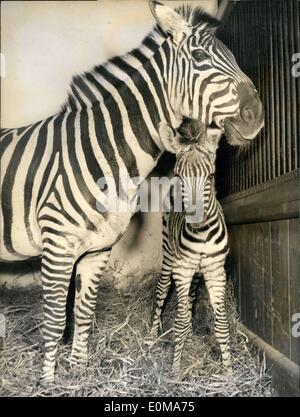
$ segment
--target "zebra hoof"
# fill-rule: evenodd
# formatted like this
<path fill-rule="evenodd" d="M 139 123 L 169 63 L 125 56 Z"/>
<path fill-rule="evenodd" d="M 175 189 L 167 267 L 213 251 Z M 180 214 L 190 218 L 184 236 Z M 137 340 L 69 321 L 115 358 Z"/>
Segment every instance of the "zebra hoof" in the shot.
<path fill-rule="evenodd" d="M 224 370 L 223 374 L 224 376 L 229 378 L 229 377 L 233 376 L 233 370 L 231 366 L 230 367 L 226 367 Z"/>
<path fill-rule="evenodd" d="M 231 367 L 229 368 L 223 368 L 222 373 L 218 374 L 214 374 L 211 376 L 219 380 L 224 380 L 229 378 L 233 376 L 233 372 Z"/>
<path fill-rule="evenodd" d="M 158 337 L 158 329 L 156 328 L 151 328 L 150 332 L 149 333 L 149 338 L 152 339 L 157 339 Z"/>
<path fill-rule="evenodd" d="M 173 366 L 171 374 L 172 379 L 176 382 L 180 382 L 182 378 L 181 372 L 179 368 L 176 367 L 175 369 Z"/>
<path fill-rule="evenodd" d="M 38 380 L 36 384 L 36 390 L 42 390 L 46 395 L 47 393 L 50 394 L 56 387 L 56 385 L 54 379 L 48 379 L 42 378 Z"/>
<path fill-rule="evenodd" d="M 43 387 L 51 387 L 55 386 L 54 371 L 54 369 L 52 368 L 50 369 L 45 369 L 43 370 L 39 379 L 37 383 L 38 386 Z"/>
<path fill-rule="evenodd" d="M 68 361 L 70 369 L 73 370 L 82 370 L 86 369 L 88 362 L 88 360 L 86 359 L 80 358 L 73 356 L 71 356 Z"/>
<path fill-rule="evenodd" d="M 194 337 L 192 329 L 188 334 L 186 338 L 186 343 L 192 343 L 193 341 L 193 335 Z"/>

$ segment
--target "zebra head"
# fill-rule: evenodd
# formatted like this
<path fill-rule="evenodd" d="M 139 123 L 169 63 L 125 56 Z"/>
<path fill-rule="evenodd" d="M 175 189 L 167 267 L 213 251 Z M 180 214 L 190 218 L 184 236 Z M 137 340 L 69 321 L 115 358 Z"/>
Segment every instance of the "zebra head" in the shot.
<path fill-rule="evenodd" d="M 253 84 L 238 66 L 234 56 L 224 44 L 214 36 L 214 29 L 221 23 L 200 9 L 183 6 L 176 11 L 156 1 L 149 1 L 150 8 L 158 23 L 158 31 L 166 36 L 166 40 L 162 46 L 167 64 L 164 73 L 170 102 L 176 114 L 183 118 L 198 120 L 208 126 L 213 125 L 224 132 L 230 144 L 235 145 L 245 144 L 250 140 L 254 139 L 264 124 L 264 116 L 263 105 Z"/>
<path fill-rule="evenodd" d="M 177 196 L 182 199 L 187 222 L 194 228 L 201 227 L 212 215 L 216 202 L 214 174 L 215 174 L 215 165 L 216 153 L 220 137 L 219 130 L 207 129 L 203 123 L 196 121 L 186 119 L 182 124 L 174 136 L 169 129 L 169 134 L 164 133 L 163 140 L 167 148 L 172 146 L 173 152 L 176 153 L 176 163 L 174 169 L 174 173 L 180 180 L 180 192 Z"/>

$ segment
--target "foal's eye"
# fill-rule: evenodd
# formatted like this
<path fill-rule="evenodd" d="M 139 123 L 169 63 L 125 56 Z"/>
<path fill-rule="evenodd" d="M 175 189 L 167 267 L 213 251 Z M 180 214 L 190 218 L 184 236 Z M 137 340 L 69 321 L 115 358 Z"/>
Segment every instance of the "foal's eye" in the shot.
<path fill-rule="evenodd" d="M 208 177 L 209 180 L 213 180 L 214 178 L 214 174 L 210 174 Z"/>
<path fill-rule="evenodd" d="M 202 61 L 210 58 L 210 56 L 202 49 L 197 49 L 192 52 L 192 54 L 193 58 L 197 61 Z"/>

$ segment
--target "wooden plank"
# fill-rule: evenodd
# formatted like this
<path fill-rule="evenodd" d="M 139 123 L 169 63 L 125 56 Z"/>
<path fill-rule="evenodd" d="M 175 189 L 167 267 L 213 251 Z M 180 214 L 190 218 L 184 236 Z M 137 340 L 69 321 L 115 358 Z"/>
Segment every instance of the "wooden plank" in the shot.
<path fill-rule="evenodd" d="M 290 322 L 292 326 L 292 319 L 294 314 L 300 313 L 300 245 L 300 230 L 299 219 L 293 219 L 288 221 L 289 233 L 288 258 L 289 260 L 289 281 L 290 285 L 289 287 L 290 295 L 289 293 L 290 305 Z M 300 337 L 294 337 L 291 332 L 291 359 L 296 363 L 300 364 Z"/>
<path fill-rule="evenodd" d="M 242 225 L 240 228 L 240 263 L 241 285 L 241 305 L 242 321 L 246 324 L 248 328 L 255 332 L 257 331 L 256 306 L 255 276 L 254 267 L 254 230 L 253 225 Z"/>
<path fill-rule="evenodd" d="M 245 266 L 246 268 L 246 273 L 243 279 L 247 280 L 247 325 L 253 332 L 257 333 L 257 314 L 256 291 L 256 272 L 255 267 L 256 263 L 255 244 L 255 224 L 250 224 L 245 226 L 245 233 L 247 237 L 247 262 Z"/>
<path fill-rule="evenodd" d="M 299 79 L 291 76 L 291 101 L 292 105 L 291 114 L 292 127 L 291 148 L 292 169 L 295 169 L 299 167 L 297 160 L 298 153 L 298 149 L 299 127 L 300 126 L 298 113 L 299 111 L 297 101 L 297 85 L 299 85 Z M 300 46 L 299 44 L 299 40 L 297 40 L 297 29 L 299 25 L 297 22 L 296 10 L 294 8 L 294 2 L 288 2 L 289 14 L 289 21 L 294 23 L 291 25 L 290 36 L 290 45 L 292 53 L 293 54 L 299 51 Z M 295 6 L 298 8 L 298 5 Z"/>
<path fill-rule="evenodd" d="M 291 328 L 290 323 L 288 299 L 289 293 L 288 268 L 288 221 L 286 220 L 271 222 L 271 266 L 272 288 L 272 309 L 274 318 L 273 319 L 273 346 L 287 357 L 290 357 L 290 334 Z"/>
<path fill-rule="evenodd" d="M 262 98 L 264 109 L 269 109 L 269 93 L 268 89 L 269 81 L 268 54 L 262 52 L 268 50 L 269 36 L 267 29 L 267 21 L 266 17 L 268 12 L 268 6 L 266 2 L 263 2 L 258 13 L 261 30 L 259 39 L 260 61 L 260 87 L 259 94 Z M 264 119 L 265 123 L 263 128 L 260 133 L 261 137 L 261 142 L 262 152 L 260 164 L 261 176 L 261 182 L 268 181 L 268 174 L 267 153 L 269 145 L 269 141 L 267 139 L 269 128 L 268 128 L 270 117 L 270 112 L 265 112 Z"/>
<path fill-rule="evenodd" d="M 259 16 L 260 16 L 261 12 L 260 6 L 257 4 L 253 4 L 253 16 L 254 18 L 252 23 L 252 27 L 254 30 L 254 35 L 252 47 L 252 50 L 256 50 L 258 52 L 254 56 L 254 81 L 257 89 L 260 91 L 260 81 L 261 63 L 261 59 L 260 59 L 262 55 L 260 51 L 260 44 L 261 28 Z M 261 131 L 254 141 L 253 158 L 253 171 L 254 181 L 253 185 L 256 185 L 260 183 L 259 174 L 260 169 L 261 171 L 261 165 L 259 161 L 259 150 L 261 146 Z M 263 101 L 263 94 L 262 99 Z"/>
<path fill-rule="evenodd" d="M 263 128 L 264 144 L 263 166 L 264 174 L 263 181 L 268 181 L 271 177 L 271 159 L 270 138 L 271 114 L 269 110 L 265 114 L 265 127 Z M 265 106 L 268 110 L 270 107 L 269 84 L 269 77 L 270 71 L 269 66 L 268 55 L 264 54 L 263 67 L 264 71 L 262 75 L 262 82 L 263 80 L 262 89 L 263 93 L 265 97 Z M 269 45 L 269 34 L 266 20 L 265 16 L 268 16 L 269 7 L 268 3 L 263 2 L 263 8 L 264 6 L 263 14 L 264 18 L 262 19 L 264 23 L 264 35 L 261 39 L 262 45 L 262 50 L 268 51 Z"/>
<path fill-rule="evenodd" d="M 285 78 L 286 88 L 285 93 L 286 111 L 285 115 L 286 135 L 286 159 L 287 171 L 285 172 L 289 172 L 292 170 L 291 155 L 292 132 L 291 123 L 292 125 L 292 107 L 295 103 L 292 102 L 291 95 L 291 79 L 292 77 L 290 69 L 288 65 L 284 65 L 285 73 Z M 284 62 L 288 63 L 290 61 L 293 51 L 291 45 L 291 38 L 290 21 L 289 10 L 290 5 L 287 3 L 285 10 L 285 22 L 283 26 L 284 34 L 283 38 L 284 44 Z"/>
<path fill-rule="evenodd" d="M 280 148 L 279 161 L 280 159 L 279 175 L 282 175 L 286 173 L 286 113 L 286 105 L 287 91 L 285 83 L 285 66 L 287 67 L 289 72 L 291 72 L 287 65 L 279 65 L 279 84 L 277 88 L 279 87 L 279 99 L 278 103 L 280 103 L 278 115 L 278 121 L 280 125 L 279 135 L 278 139 Z M 284 43 L 283 26 L 288 25 L 288 22 L 286 22 L 286 5 L 282 2 L 278 2 L 278 61 L 283 64 L 285 62 L 284 55 Z"/>
<path fill-rule="evenodd" d="M 280 176 L 281 172 L 280 143 L 281 130 L 280 119 L 280 109 L 281 111 L 280 103 L 280 73 L 281 71 L 279 58 L 280 39 L 279 28 L 281 24 L 281 18 L 279 8 L 279 2 L 276 1 L 273 5 L 272 9 L 273 27 L 273 37 L 274 77 L 274 83 L 272 92 L 274 97 L 275 110 L 273 115 L 275 122 L 275 162 L 276 166 L 275 171 L 275 177 Z"/>
<path fill-rule="evenodd" d="M 271 158 L 268 162 L 271 168 L 270 179 L 275 178 L 276 174 L 276 132 L 275 114 L 274 91 L 274 75 L 276 63 L 274 53 L 274 47 L 275 39 L 273 26 L 274 24 L 274 15 L 273 8 L 270 2 L 268 2 L 269 7 L 268 20 L 268 33 L 270 34 L 269 39 L 269 49 L 268 47 L 269 55 L 269 80 L 270 84 L 268 89 L 269 93 L 269 105 L 270 103 L 269 111 L 271 115 L 270 136 L 271 154 Z"/>
<path fill-rule="evenodd" d="M 272 299 L 272 293 L 271 270 L 271 222 L 263 222 L 265 223 L 260 223 L 260 225 L 262 236 L 262 256 L 263 260 L 262 265 L 262 274 L 264 286 L 263 293 L 264 308 L 263 311 L 264 317 L 263 321 L 264 325 L 264 340 L 268 343 L 272 345 L 273 336 L 272 332 L 273 328 Z"/>
<path fill-rule="evenodd" d="M 295 218 L 299 216 L 299 169 L 276 179 L 271 180 L 267 183 L 262 184 L 240 193 L 226 197 L 219 202 L 221 202 L 227 224 L 239 224 L 250 223 L 291 218 Z"/>
<path fill-rule="evenodd" d="M 258 222 L 273 221 L 286 219 L 299 218 L 299 200 L 289 202 L 285 202 L 277 204 L 264 206 L 264 201 L 259 200 L 259 204 L 256 209 L 255 205 L 249 206 L 247 207 L 244 203 L 240 204 L 240 200 L 232 202 L 224 207 L 224 211 L 225 217 L 227 224 L 244 224 Z M 250 198 L 246 200 L 251 201 Z"/>
<path fill-rule="evenodd" d="M 247 226 L 241 225 L 239 228 L 240 255 L 239 259 L 240 263 L 241 288 L 240 289 L 240 317 L 242 322 L 248 324 L 247 317 L 247 312 L 248 306 L 247 308 L 248 298 L 248 291 L 249 281 L 247 275 L 248 271 L 247 262 L 248 244 L 248 239 L 246 231 Z"/>
<path fill-rule="evenodd" d="M 255 311 L 256 327 L 257 331 L 256 332 L 260 337 L 265 338 L 265 322 L 264 324 L 265 314 L 264 312 L 265 308 L 264 279 L 264 253 L 263 251 L 264 247 L 263 242 L 264 232 L 263 223 L 258 223 L 253 225 L 252 223 L 254 248 L 252 258 L 253 284 L 255 292 Z"/>
<path fill-rule="evenodd" d="M 300 91 L 300 85 L 299 78 L 295 78 L 296 95 L 296 99 L 294 105 L 296 108 L 297 131 L 297 133 L 294 138 L 294 142 L 295 148 L 294 147 L 295 155 L 295 167 L 299 169 L 299 143 L 298 143 L 300 135 L 300 126 L 299 113 Z M 296 53 L 300 51 L 300 27 L 299 23 L 300 15 L 299 16 L 300 2 L 295 0 L 292 2 L 293 6 L 293 16 L 295 39 L 295 48 L 293 52 Z"/>

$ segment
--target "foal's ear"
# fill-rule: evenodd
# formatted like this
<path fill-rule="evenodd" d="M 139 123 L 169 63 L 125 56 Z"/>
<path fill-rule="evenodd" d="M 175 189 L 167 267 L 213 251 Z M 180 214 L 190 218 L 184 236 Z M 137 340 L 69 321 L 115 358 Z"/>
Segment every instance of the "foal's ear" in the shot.
<path fill-rule="evenodd" d="M 160 139 L 166 151 L 171 152 L 169 153 L 177 154 L 181 151 L 183 146 L 182 145 L 180 140 L 181 136 L 168 124 L 162 122 L 159 126 L 159 131 Z"/>
<path fill-rule="evenodd" d="M 167 34 L 171 35 L 176 42 L 178 42 L 183 38 L 184 33 L 189 33 L 190 29 L 187 23 L 182 16 L 173 9 L 157 1 L 149 0 L 149 6 L 152 13 L 161 29 Z"/>
<path fill-rule="evenodd" d="M 211 153 L 215 154 L 219 145 L 219 142 L 222 136 L 222 132 L 220 129 L 208 128 L 207 127 L 207 132 L 206 147 L 208 148 Z"/>

